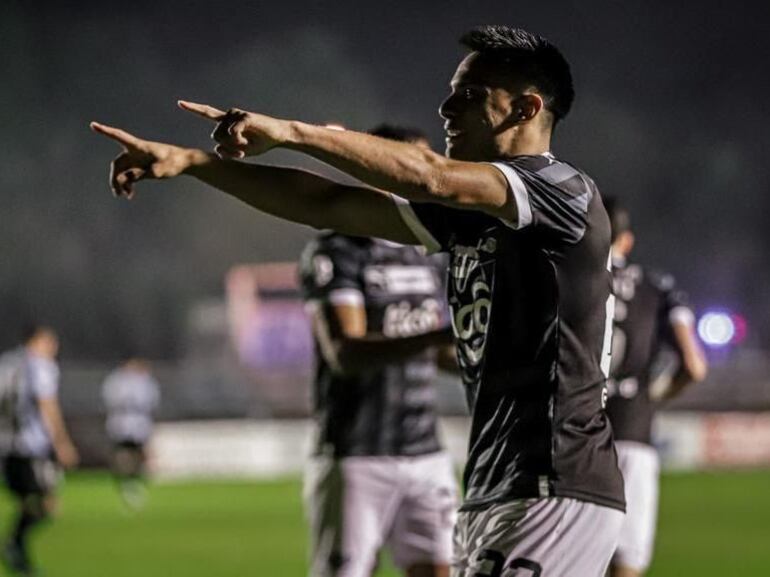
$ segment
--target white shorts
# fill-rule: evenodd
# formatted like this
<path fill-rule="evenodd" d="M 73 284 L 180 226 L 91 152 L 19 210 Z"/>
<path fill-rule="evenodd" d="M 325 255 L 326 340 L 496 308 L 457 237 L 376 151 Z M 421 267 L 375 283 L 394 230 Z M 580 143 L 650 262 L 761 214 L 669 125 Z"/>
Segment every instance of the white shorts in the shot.
<path fill-rule="evenodd" d="M 441 452 L 417 457 L 349 457 L 340 459 L 314 458 L 306 468 L 304 498 L 311 534 L 310 576 L 370 577 L 376 567 L 379 549 L 387 545 L 395 564 L 403 569 L 420 564 L 449 564 L 451 560 L 452 534 L 458 499 L 457 485 L 451 461 L 446 453 Z"/>
<path fill-rule="evenodd" d="M 652 559 L 658 506 L 659 458 L 656 449 L 646 444 L 627 441 L 616 441 L 619 466 L 624 477 L 627 508 L 627 515 L 621 530 L 617 549 L 612 561 L 614 565 L 624 566 L 642 572 L 647 569 Z"/>
<path fill-rule="evenodd" d="M 550 497 L 537 499 L 521 499 L 495 505 L 483 510 L 460 512 L 454 538 L 453 577 L 474 577 L 482 575 L 492 577 L 604 577 L 617 542 L 617 538 L 624 516 L 622 511 L 570 498 Z"/>

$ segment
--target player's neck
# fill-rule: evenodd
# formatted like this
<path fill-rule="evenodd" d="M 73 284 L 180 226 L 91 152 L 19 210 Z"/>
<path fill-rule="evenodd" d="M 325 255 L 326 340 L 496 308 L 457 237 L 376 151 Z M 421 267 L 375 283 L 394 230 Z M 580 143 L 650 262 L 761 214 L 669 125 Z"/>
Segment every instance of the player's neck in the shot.
<path fill-rule="evenodd" d="M 504 147 L 502 151 L 502 156 L 509 157 L 527 155 L 534 156 L 544 154 L 550 151 L 551 142 L 550 133 L 537 130 L 517 130 L 511 139 Z"/>

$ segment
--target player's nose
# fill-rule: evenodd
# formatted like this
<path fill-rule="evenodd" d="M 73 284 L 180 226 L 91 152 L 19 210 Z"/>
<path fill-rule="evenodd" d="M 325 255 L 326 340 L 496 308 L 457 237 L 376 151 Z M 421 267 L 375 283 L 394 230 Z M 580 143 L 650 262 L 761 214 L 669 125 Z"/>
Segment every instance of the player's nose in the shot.
<path fill-rule="evenodd" d="M 457 111 L 456 104 L 457 100 L 452 93 L 441 103 L 438 110 L 439 114 L 442 118 L 449 120 L 453 118 L 457 115 Z"/>

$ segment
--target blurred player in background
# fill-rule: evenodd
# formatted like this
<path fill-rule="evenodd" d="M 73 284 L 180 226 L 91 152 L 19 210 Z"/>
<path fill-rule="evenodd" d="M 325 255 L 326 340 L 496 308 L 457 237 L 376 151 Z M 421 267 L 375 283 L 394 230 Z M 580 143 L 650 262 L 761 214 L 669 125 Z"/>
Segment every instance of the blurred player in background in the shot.
<path fill-rule="evenodd" d="M 652 422 L 657 402 L 674 396 L 690 383 L 706 378 L 707 364 L 694 332 L 694 316 L 682 291 L 677 289 L 671 276 L 654 272 L 627 261 L 634 244 L 629 215 L 614 197 L 604 200 L 611 220 L 612 232 L 612 271 L 615 296 L 615 319 L 607 411 L 612 424 L 621 469 L 624 475 L 627 506 L 627 513 L 611 568 L 611 577 L 639 577 L 645 572 L 652 558 L 658 502 L 659 460 L 651 439 Z M 665 354 L 665 346 L 675 350 L 675 361 Z"/>
<path fill-rule="evenodd" d="M 28 539 L 31 530 L 53 515 L 57 504 L 54 492 L 60 477 L 60 467 L 74 467 L 78 461 L 78 454 L 66 430 L 58 401 L 59 369 L 56 361 L 59 345 L 57 334 L 52 328 L 40 325 L 31 325 L 23 330 L 21 347 L 4 354 L 0 360 L 3 414 L 2 441 L 3 471 L 6 484 L 18 502 L 18 511 L 11 527 L 11 532 L 2 552 L 2 559 L 9 569 L 21 575 L 32 575 L 36 573 L 29 554 Z"/>
<path fill-rule="evenodd" d="M 319 434 L 314 454 L 306 474 L 305 500 L 311 527 L 311 576 L 368 577 L 374 573 L 379 549 L 387 544 L 395 563 L 410 577 L 448 576 L 452 544 L 453 515 L 457 502 L 457 490 L 450 459 L 438 443 L 434 384 L 439 350 L 425 342 L 420 346 L 406 346 L 410 337 L 448 326 L 449 316 L 445 296 L 446 259 L 426 256 L 423 250 L 378 239 L 324 232 L 308 245 L 301 260 L 301 279 L 316 343 L 315 415 Z M 382 125 L 370 134 L 429 147 L 426 138 L 416 130 Z"/>
<path fill-rule="evenodd" d="M 118 368 L 108 375 L 103 384 L 102 396 L 106 411 L 106 425 L 107 433 L 113 447 L 113 456 L 112 469 L 124 502 L 130 509 L 138 509 L 144 504 L 146 491 L 145 482 L 146 446 L 151 436 L 153 428 L 153 415 L 160 403 L 160 392 L 159 387 L 151 372 L 149 362 L 140 358 L 129 358 Z"/>
<path fill-rule="evenodd" d="M 450 82 L 450 93 L 440 107 L 447 141 L 446 158 L 416 145 L 234 109 L 226 112 L 206 105 L 180 101 L 181 107 L 215 123 L 216 154 L 137 138 L 119 129 L 92 122 L 92 129 L 119 142 L 125 149 L 111 164 L 111 185 L 115 195 L 131 197 L 137 181 L 191 175 L 267 213 L 296 222 L 353 235 L 376 237 L 450 253 L 449 298 L 460 366 L 472 417 L 468 461 L 464 472 L 465 496 L 454 534 L 453 572 L 459 577 L 518 571 L 546 577 L 603 576 L 615 548 L 625 506 L 623 483 L 604 406 L 612 330 L 612 301 L 609 274 L 610 224 L 597 187 L 588 174 L 556 157 L 551 150 L 552 131 L 570 110 L 574 96 L 570 66 L 557 47 L 541 36 L 506 26 L 482 26 L 467 32 L 460 41 L 468 51 Z M 244 163 L 233 160 L 262 154 L 274 148 L 287 148 L 311 155 L 358 179 L 362 184 L 343 185 L 302 170 Z"/>

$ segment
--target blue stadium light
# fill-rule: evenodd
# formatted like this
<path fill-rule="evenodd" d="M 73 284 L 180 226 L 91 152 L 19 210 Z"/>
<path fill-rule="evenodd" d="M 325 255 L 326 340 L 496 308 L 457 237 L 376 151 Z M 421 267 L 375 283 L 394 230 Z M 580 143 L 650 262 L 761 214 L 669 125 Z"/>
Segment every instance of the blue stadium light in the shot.
<path fill-rule="evenodd" d="M 736 336 L 736 326 L 732 316 L 728 313 L 724 312 L 713 311 L 704 314 L 700 319 L 697 326 L 698 335 L 705 344 L 711 347 L 723 347 L 733 342 Z"/>

